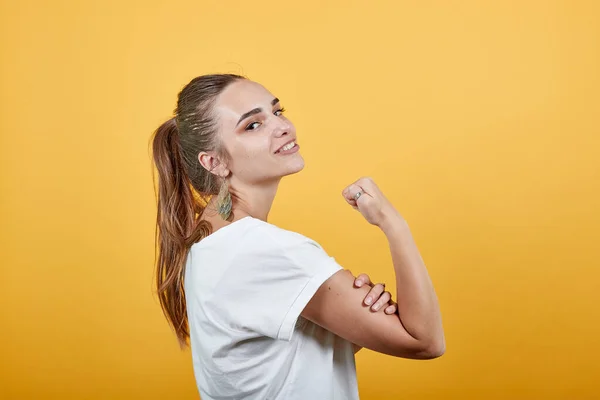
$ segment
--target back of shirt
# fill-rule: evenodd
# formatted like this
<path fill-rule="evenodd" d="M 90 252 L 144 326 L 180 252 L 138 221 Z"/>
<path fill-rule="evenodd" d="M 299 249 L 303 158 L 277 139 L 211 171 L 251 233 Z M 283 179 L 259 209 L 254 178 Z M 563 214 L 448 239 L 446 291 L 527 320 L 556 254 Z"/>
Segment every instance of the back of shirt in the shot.
<path fill-rule="evenodd" d="M 282 229 L 254 217 L 245 217 L 218 230 L 191 247 L 186 265 L 184 282 L 194 373 L 202 400 L 231 399 L 279 399 L 352 400 L 358 398 L 354 353 L 352 343 L 303 318 L 300 314 L 322 283 L 336 272 L 343 269 L 317 242 L 298 233 Z"/>

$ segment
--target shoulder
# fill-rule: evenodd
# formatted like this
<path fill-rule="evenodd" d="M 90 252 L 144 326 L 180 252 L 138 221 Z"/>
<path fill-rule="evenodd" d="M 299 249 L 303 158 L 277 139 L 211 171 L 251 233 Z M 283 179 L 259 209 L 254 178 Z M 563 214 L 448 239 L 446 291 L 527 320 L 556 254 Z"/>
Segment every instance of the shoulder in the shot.
<path fill-rule="evenodd" d="M 251 228 L 247 231 L 243 241 L 244 252 L 259 253 L 290 255 L 300 251 L 324 251 L 321 245 L 313 239 L 301 233 L 283 228 L 271 223 L 256 219 Z"/>
<path fill-rule="evenodd" d="M 237 244 L 237 251 L 231 262 L 233 274 L 249 288 L 252 283 L 247 282 L 261 281 L 257 285 L 272 283 L 290 282 L 292 286 L 294 282 L 304 287 L 309 279 L 342 269 L 332 256 L 328 254 L 320 244 L 311 238 L 300 233 L 258 220 L 246 231 L 245 236 L 241 242 Z"/>
<path fill-rule="evenodd" d="M 255 240 L 255 241 L 268 240 L 278 245 L 289 245 L 305 243 L 313 243 L 318 244 L 315 240 L 298 232 L 282 228 L 274 224 L 259 220 L 256 220 L 256 222 L 250 231 L 248 237 Z"/>

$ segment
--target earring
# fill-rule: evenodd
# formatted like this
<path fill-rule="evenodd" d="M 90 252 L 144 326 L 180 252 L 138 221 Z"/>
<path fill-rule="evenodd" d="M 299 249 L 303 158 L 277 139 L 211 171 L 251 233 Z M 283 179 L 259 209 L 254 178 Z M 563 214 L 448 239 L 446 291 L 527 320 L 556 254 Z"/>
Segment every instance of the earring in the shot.
<path fill-rule="evenodd" d="M 216 201 L 217 209 L 219 214 L 223 220 L 227 220 L 231 214 L 232 204 L 231 195 L 229 191 L 229 185 L 227 179 L 224 179 L 222 184 Z"/>

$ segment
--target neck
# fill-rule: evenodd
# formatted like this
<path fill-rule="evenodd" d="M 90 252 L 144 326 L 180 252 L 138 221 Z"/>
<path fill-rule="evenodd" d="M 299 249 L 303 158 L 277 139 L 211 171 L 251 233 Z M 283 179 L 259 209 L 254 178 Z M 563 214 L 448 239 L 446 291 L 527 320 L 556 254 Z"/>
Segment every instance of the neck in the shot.
<path fill-rule="evenodd" d="M 267 222 L 268 215 L 272 206 L 281 178 L 281 176 L 276 179 L 259 183 L 245 184 L 234 179 L 230 183 L 230 190 L 232 194 L 232 210 L 236 220 L 246 216 L 250 216 Z"/>

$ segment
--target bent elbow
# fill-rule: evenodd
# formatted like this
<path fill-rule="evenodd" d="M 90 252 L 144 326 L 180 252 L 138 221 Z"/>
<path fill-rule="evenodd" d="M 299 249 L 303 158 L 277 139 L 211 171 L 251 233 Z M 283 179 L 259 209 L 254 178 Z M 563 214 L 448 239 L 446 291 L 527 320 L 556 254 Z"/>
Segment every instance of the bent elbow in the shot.
<path fill-rule="evenodd" d="M 427 352 L 427 359 L 433 359 L 441 357 L 445 352 L 445 346 L 437 346 L 430 348 Z"/>
<path fill-rule="evenodd" d="M 423 349 L 421 353 L 421 359 L 433 359 L 441 357 L 445 353 L 446 347 L 445 343 L 445 339 L 443 337 L 439 340 L 435 340 L 431 342 L 426 346 Z"/>
<path fill-rule="evenodd" d="M 434 341 L 430 346 L 429 345 L 427 350 L 429 355 L 431 359 L 438 358 L 445 354 L 446 347 L 445 338 L 443 337 L 439 340 Z"/>

